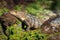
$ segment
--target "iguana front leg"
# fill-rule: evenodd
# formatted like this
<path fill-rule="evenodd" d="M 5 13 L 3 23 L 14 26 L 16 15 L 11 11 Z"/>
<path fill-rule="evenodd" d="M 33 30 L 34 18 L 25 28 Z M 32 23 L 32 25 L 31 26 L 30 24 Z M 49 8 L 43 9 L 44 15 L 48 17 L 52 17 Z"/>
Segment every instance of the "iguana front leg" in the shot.
<path fill-rule="evenodd" d="M 25 25 L 27 26 L 26 31 L 29 31 L 31 26 L 29 21 L 25 20 Z"/>

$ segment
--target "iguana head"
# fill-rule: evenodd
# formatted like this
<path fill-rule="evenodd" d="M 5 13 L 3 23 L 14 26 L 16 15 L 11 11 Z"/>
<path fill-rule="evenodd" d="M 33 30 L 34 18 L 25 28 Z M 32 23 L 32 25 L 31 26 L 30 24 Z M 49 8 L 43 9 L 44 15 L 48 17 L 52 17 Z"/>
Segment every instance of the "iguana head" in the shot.
<path fill-rule="evenodd" d="M 26 13 L 21 11 L 19 11 L 13 10 L 15 11 L 10 11 L 10 15 L 11 14 L 22 20 L 22 21 L 26 19 Z"/>
<path fill-rule="evenodd" d="M 9 13 L 16 16 L 17 15 L 17 11 L 15 10 L 11 10 L 13 11 L 9 11 Z"/>

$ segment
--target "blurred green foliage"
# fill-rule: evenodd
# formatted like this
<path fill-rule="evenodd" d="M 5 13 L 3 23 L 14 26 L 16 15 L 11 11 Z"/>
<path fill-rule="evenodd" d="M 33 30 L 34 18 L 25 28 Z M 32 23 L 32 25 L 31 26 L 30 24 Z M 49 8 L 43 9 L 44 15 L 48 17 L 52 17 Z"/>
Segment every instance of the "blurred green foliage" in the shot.
<path fill-rule="evenodd" d="M 60 33 L 50 34 L 41 33 L 41 30 L 39 29 L 35 30 L 25 31 L 21 28 L 22 27 L 15 24 L 14 25 L 10 27 L 7 29 L 9 34 L 9 40 L 47 40 L 49 37 L 60 34 Z"/>
<path fill-rule="evenodd" d="M 3 34 L 0 35 L 0 40 L 7 40 L 7 37 Z"/>
<path fill-rule="evenodd" d="M 39 30 L 32 30 L 27 32 L 27 31 L 25 31 L 21 28 L 22 27 L 17 25 L 17 24 L 13 25 L 6 30 L 8 32 L 6 32 L 9 38 L 9 40 L 47 40 L 48 36 L 51 36 L 47 34 L 41 33 L 41 30 L 39 29 Z M 37 16 L 40 15 L 41 13 L 48 13 L 48 12 L 51 12 L 49 10 L 44 9 L 44 7 L 50 8 L 51 5 L 51 0 L 37 0 L 37 2 L 36 3 L 31 3 L 25 7 L 25 9 L 24 9 L 27 13 L 33 14 L 33 15 Z M 7 8 L 0 8 L 0 17 L 4 12 L 8 12 L 9 10 Z M 15 10 L 19 10 L 20 11 L 22 9 L 22 5 L 16 5 L 14 8 Z M 7 40 L 7 37 L 5 35 L 0 35 L 0 40 Z M 57 6 L 58 8 L 60 8 L 60 1 L 58 0 L 58 3 Z M 21 22 L 19 21 L 17 22 L 19 25 Z M 44 16 L 39 16 L 39 17 L 43 18 Z M 1 29 L 1 28 L 0 28 Z M 0 30 L 1 31 L 1 30 Z"/>
<path fill-rule="evenodd" d="M 17 5 L 13 8 L 16 10 L 17 10 L 21 11 L 22 5 Z"/>
<path fill-rule="evenodd" d="M 8 31 L 9 33 L 9 40 L 46 40 L 47 36 L 47 34 L 42 34 L 40 30 L 36 31 L 38 30 L 28 31 L 23 31 L 23 29 L 15 24 L 16 25 L 14 25 L 7 29 L 10 31 Z"/>
<path fill-rule="evenodd" d="M 8 12 L 9 10 L 6 8 L 0 8 L 0 16 L 4 13 Z"/>

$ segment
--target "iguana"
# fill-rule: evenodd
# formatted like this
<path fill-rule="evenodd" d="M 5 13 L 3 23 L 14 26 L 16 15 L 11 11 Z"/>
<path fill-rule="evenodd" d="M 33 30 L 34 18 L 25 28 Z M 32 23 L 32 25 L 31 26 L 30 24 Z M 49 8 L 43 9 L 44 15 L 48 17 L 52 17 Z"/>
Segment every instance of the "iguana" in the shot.
<path fill-rule="evenodd" d="M 11 14 L 20 20 L 21 20 L 22 24 L 22 27 L 23 29 L 25 24 L 27 26 L 27 30 L 26 28 L 27 32 L 29 29 L 35 29 L 39 28 L 44 24 L 46 23 L 44 22 L 48 23 L 48 21 L 51 21 L 53 17 L 54 19 L 56 16 L 57 15 L 50 13 L 52 14 L 45 14 L 49 16 L 44 17 L 44 19 L 41 19 L 35 16 L 22 11 L 19 11 L 13 10 L 9 12 L 11 13 L 9 14 Z M 52 17 L 52 18 L 51 19 L 51 17 Z"/>

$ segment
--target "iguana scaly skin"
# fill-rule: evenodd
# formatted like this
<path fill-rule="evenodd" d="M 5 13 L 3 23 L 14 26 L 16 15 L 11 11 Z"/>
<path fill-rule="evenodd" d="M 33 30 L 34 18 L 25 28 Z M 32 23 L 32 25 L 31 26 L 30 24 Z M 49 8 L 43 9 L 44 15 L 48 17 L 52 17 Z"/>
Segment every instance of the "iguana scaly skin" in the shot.
<path fill-rule="evenodd" d="M 10 11 L 10 14 L 11 14 L 17 18 L 22 21 L 22 27 L 24 27 L 25 24 L 27 26 L 27 29 L 26 30 L 29 30 L 29 29 L 37 29 L 37 28 L 40 28 L 46 22 L 47 23 L 48 21 L 51 21 L 52 18 L 54 18 L 54 16 L 56 16 L 55 14 L 46 14 L 48 16 L 44 17 L 44 19 L 37 18 L 36 16 L 30 14 L 28 14 L 26 12 L 22 12 L 22 11 Z M 53 17 L 51 18 L 51 17 Z"/>

